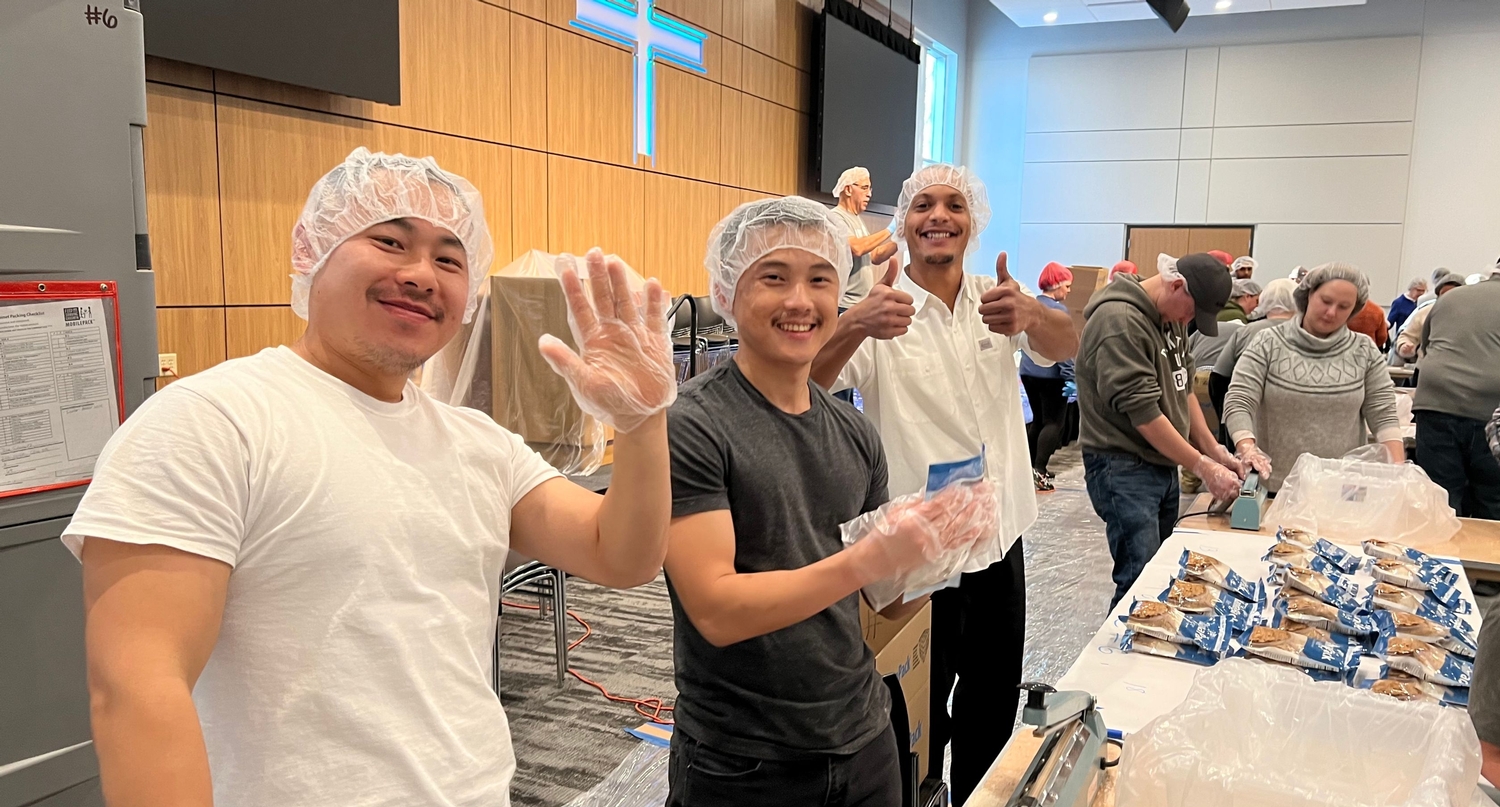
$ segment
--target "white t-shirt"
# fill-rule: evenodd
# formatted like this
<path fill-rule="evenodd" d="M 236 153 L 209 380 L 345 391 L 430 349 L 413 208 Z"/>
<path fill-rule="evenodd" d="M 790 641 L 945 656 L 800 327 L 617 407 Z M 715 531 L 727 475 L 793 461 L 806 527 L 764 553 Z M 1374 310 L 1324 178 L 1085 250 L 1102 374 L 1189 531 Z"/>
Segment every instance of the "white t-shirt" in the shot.
<path fill-rule="evenodd" d="M 488 681 L 501 574 L 508 548 L 511 509 L 530 489 L 559 474 L 518 438 L 479 412 L 438 403 L 408 382 L 401 403 L 381 402 L 317 369 L 283 346 L 185 378 L 151 397 L 111 438 L 63 541 L 77 555 L 85 535 L 134 544 L 160 544 L 232 564 L 220 636 L 193 693 L 207 745 L 217 807 L 506 806 L 515 765 L 506 716 Z"/>
<path fill-rule="evenodd" d="M 867 255 L 853 257 L 850 275 L 840 303 L 840 308 L 848 308 L 861 302 L 869 293 L 874 284 L 874 270 Z M 849 227 L 851 236 L 857 238 L 867 237 L 870 233 L 860 216 L 852 213 L 836 205 L 832 211 Z"/>
<path fill-rule="evenodd" d="M 1020 397 L 1020 384 L 1015 352 L 1021 349 L 1040 366 L 1051 366 L 1054 362 L 1032 351 L 1025 333 L 1010 338 L 990 332 L 978 312 L 981 295 L 997 283 L 994 277 L 965 274 L 954 310 L 916 284 L 904 270 L 894 287 L 912 295 L 917 312 L 906 335 L 887 340 L 866 339 L 841 372 L 834 389 L 860 388 L 866 413 L 881 433 L 889 470 L 889 492 L 893 497 L 924 490 L 930 464 L 966 459 L 985 451 L 987 476 L 1000 492 L 1000 553 L 1006 552 L 1037 519 L 1037 506 Z"/>

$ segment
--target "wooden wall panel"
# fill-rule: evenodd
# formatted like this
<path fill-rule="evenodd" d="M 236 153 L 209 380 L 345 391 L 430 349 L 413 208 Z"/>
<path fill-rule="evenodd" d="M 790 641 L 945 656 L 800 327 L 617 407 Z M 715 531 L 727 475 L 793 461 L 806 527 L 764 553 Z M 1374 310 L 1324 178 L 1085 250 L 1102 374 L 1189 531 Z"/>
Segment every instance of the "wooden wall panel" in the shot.
<path fill-rule="evenodd" d="M 656 75 L 658 114 L 656 121 L 656 140 L 657 154 L 654 171 L 709 181 L 720 181 L 721 140 L 714 135 L 720 131 L 721 87 L 696 74 L 670 67 L 658 67 Z"/>
<path fill-rule="evenodd" d="M 718 75 L 718 81 L 727 87 L 743 90 L 743 64 L 745 48 L 741 45 L 726 39 L 721 41 L 720 58 L 720 71 Z"/>
<path fill-rule="evenodd" d="M 724 9 L 726 4 L 733 5 L 743 0 L 657 0 L 657 8 L 672 16 L 711 33 L 722 32 Z"/>
<path fill-rule="evenodd" d="M 228 357 L 232 359 L 252 355 L 267 347 L 293 344 L 304 332 L 307 323 L 294 314 L 289 306 L 260 306 L 256 307 L 230 307 L 226 309 L 226 345 Z"/>
<path fill-rule="evenodd" d="M 547 47 L 548 81 L 548 152 L 624 165 L 634 164 L 633 115 L 633 70 L 631 53 L 616 46 L 552 27 L 549 31 Z"/>
<path fill-rule="evenodd" d="M 645 180 L 645 246 L 643 274 L 659 278 L 666 289 L 674 295 L 686 293 L 702 295 L 707 293 L 707 278 L 703 263 L 708 233 L 723 216 L 720 187 L 712 184 L 658 175 L 646 175 Z"/>
<path fill-rule="evenodd" d="M 548 159 L 548 195 L 549 251 L 554 253 L 569 252 L 580 255 L 595 246 L 618 255 L 633 267 L 644 266 L 643 178 L 648 174 L 638 170 L 552 155 Z"/>
<path fill-rule="evenodd" d="M 177 377 L 184 377 L 209 368 L 227 358 L 226 346 L 225 309 L 221 307 L 203 307 L 199 308 L 157 308 L 158 345 L 160 353 L 176 353 L 178 362 Z M 158 379 L 158 390 L 174 380 L 168 376 Z"/>
<path fill-rule="evenodd" d="M 144 133 L 145 170 L 148 216 L 158 306 L 211 306 L 224 304 L 220 237 L 219 192 L 214 100 L 210 93 L 151 83 L 147 95 L 148 123 Z"/>
<path fill-rule="evenodd" d="M 544 151 L 547 146 L 548 104 L 548 62 L 547 57 L 548 25 L 521 15 L 512 15 L 511 30 L 511 86 L 510 95 L 513 144 Z"/>
<path fill-rule="evenodd" d="M 549 211 L 548 154 L 518 149 L 513 151 L 511 206 L 512 214 L 512 247 L 509 253 L 511 259 L 531 249 L 548 250 L 550 241 L 548 225 Z"/>
<path fill-rule="evenodd" d="M 153 56 L 147 56 L 145 62 L 146 78 L 148 82 L 158 82 L 207 91 L 213 91 L 213 71 L 208 68 Z"/>
<path fill-rule="evenodd" d="M 796 0 L 776 0 L 776 41 L 774 55 L 781 61 L 803 70 L 811 70 L 811 38 L 814 25 L 813 11 Z"/>

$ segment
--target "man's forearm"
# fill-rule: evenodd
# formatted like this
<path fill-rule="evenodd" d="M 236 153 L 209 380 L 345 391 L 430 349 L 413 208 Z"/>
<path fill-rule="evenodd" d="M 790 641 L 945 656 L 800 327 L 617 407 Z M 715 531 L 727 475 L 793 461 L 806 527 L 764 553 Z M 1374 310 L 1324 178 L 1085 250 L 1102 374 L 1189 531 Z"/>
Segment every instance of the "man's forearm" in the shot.
<path fill-rule="evenodd" d="M 1136 427 L 1155 449 L 1180 466 L 1191 469 L 1196 465 L 1201 453 L 1185 440 L 1164 414 L 1160 415 L 1151 421 Z"/>
<path fill-rule="evenodd" d="M 810 375 L 813 381 L 826 389 L 831 389 L 837 382 L 839 375 L 843 368 L 854 355 L 866 337 L 860 329 L 841 317 L 833 336 L 824 346 L 814 359 Z"/>
<path fill-rule="evenodd" d="M 127 679 L 104 684 L 95 673 L 90 675 L 92 732 L 105 801 L 111 807 L 211 807 L 214 801 L 207 754 L 200 724 L 187 682 L 168 676 L 156 678 L 123 672 L 113 677 Z"/>
<path fill-rule="evenodd" d="M 1210 453 L 1214 446 L 1218 445 L 1218 439 L 1208 425 L 1200 404 L 1195 393 L 1190 392 L 1188 397 L 1190 420 L 1190 435 L 1194 446 L 1204 453 Z"/>
<path fill-rule="evenodd" d="M 602 566 L 618 574 L 618 578 L 635 586 L 653 579 L 661 567 L 666 551 L 668 527 L 671 516 L 671 487 L 665 411 L 657 414 L 632 432 L 615 434 L 612 479 L 599 510 L 599 534 L 598 553 Z"/>
<path fill-rule="evenodd" d="M 1066 312 L 1043 306 L 1042 313 L 1037 322 L 1025 331 L 1031 348 L 1052 361 L 1065 361 L 1075 357 L 1079 346 L 1079 339 L 1070 315 Z"/>
<path fill-rule="evenodd" d="M 694 625 L 713 644 L 721 647 L 774 632 L 806 620 L 861 589 L 862 582 L 847 552 L 841 552 L 799 569 L 742 574 L 727 574 L 712 582 L 709 594 L 688 614 Z"/>
<path fill-rule="evenodd" d="M 881 230 L 866 236 L 849 238 L 851 249 L 856 257 L 861 257 L 868 254 L 884 243 L 890 240 L 892 234 L 887 230 Z"/>

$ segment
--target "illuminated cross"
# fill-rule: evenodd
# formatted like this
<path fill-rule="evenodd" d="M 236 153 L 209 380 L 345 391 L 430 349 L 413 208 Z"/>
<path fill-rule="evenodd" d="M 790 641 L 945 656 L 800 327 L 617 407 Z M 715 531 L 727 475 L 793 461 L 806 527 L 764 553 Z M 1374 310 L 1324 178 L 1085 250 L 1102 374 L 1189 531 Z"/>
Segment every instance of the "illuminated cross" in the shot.
<path fill-rule="evenodd" d="M 703 62 L 703 48 L 707 34 L 661 15 L 654 7 L 656 0 L 577 0 L 576 18 L 570 25 L 630 47 L 634 54 L 634 143 L 636 153 L 654 159 L 654 76 L 653 61 L 658 59 L 706 74 Z"/>

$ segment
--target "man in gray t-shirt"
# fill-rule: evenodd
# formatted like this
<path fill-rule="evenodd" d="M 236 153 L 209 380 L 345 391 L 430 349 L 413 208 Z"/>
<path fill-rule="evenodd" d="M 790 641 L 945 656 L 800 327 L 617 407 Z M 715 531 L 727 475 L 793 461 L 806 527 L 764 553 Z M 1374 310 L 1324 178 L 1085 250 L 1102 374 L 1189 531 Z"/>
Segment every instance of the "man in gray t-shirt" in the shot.
<path fill-rule="evenodd" d="M 888 229 L 871 234 L 860 215 L 867 209 L 872 192 L 870 176 L 867 169 L 857 166 L 844 171 L 834 189 L 834 194 L 839 200 L 832 213 L 848 227 L 850 234 L 848 240 L 853 260 L 847 285 L 839 304 L 840 312 L 862 301 L 876 282 L 880 266 L 896 254 L 897 248 Z"/>

